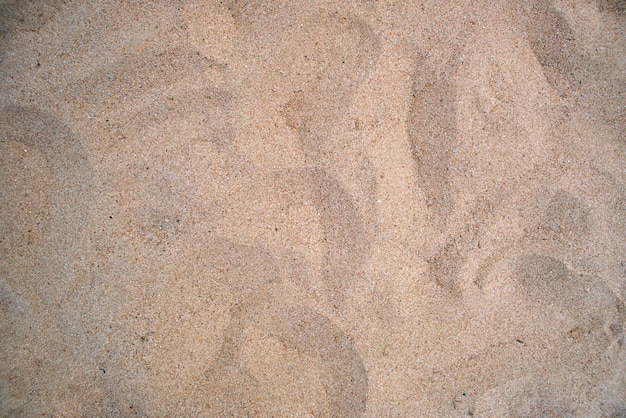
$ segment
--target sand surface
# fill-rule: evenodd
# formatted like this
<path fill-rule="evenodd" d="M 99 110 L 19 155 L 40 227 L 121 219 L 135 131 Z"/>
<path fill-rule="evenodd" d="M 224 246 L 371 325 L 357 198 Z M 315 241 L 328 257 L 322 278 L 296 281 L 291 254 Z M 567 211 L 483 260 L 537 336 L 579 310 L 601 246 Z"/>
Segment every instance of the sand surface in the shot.
<path fill-rule="evenodd" d="M 0 1 L 0 416 L 626 416 L 626 6 L 622 0 L 454 1 L 32 1 Z"/>

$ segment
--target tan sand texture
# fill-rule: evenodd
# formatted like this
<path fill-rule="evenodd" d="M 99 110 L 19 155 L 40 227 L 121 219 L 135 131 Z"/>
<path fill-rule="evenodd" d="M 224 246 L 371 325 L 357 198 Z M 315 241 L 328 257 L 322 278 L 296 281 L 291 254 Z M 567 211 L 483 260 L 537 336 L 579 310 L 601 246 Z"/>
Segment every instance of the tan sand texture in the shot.
<path fill-rule="evenodd" d="M 15 1 L 0 1 L 0 416 L 601 416 L 626 416 L 626 7 L 622 0 L 452 1 Z"/>

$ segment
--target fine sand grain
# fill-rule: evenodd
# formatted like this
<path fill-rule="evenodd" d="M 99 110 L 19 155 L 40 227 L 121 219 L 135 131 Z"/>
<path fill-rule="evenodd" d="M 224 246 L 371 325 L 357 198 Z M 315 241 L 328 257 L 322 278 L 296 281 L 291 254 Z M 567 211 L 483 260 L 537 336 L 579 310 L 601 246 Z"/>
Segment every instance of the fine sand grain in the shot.
<path fill-rule="evenodd" d="M 0 14 L 0 416 L 626 416 L 626 7 L 621 0 L 451 1 L 110 1 L 2 0 Z"/>

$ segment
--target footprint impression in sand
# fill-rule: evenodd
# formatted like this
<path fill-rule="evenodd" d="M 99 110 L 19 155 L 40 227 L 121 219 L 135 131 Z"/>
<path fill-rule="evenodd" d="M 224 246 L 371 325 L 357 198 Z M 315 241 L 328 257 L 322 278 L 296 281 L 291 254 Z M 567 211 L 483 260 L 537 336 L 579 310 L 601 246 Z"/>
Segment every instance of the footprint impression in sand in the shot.
<path fill-rule="evenodd" d="M 432 226 L 443 238 L 433 243 L 428 260 L 432 280 L 454 300 L 475 296 L 476 289 L 485 298 L 498 298 L 515 291 L 515 297 L 546 317 L 538 321 L 545 324 L 555 320 L 548 315 L 564 315 L 564 331 L 545 335 L 565 352 L 581 354 L 567 356 L 540 350 L 541 355 L 551 355 L 553 364 L 570 361 L 591 362 L 588 368 L 604 372 L 598 379 L 609 377 L 623 350 L 624 303 L 610 286 L 613 277 L 602 277 L 598 272 L 605 268 L 593 267 L 593 255 L 584 250 L 595 240 L 605 240 L 608 235 L 602 219 L 616 219 L 611 198 L 597 191 L 622 188 L 606 174 L 595 173 L 584 166 L 578 169 L 587 173 L 584 181 L 553 175 L 552 163 L 567 158 L 586 159 L 572 154 L 576 146 L 562 143 L 561 126 L 551 120 L 555 114 L 542 111 L 570 95 L 580 96 L 585 84 L 604 74 L 588 58 L 582 59 L 576 54 L 575 36 L 564 17 L 545 1 L 527 11 L 533 17 L 540 8 L 543 24 L 534 19 L 525 38 L 516 34 L 524 28 L 500 27 L 495 22 L 490 29 L 452 36 L 444 42 L 451 50 L 443 59 L 426 54 L 418 64 L 414 81 L 407 132 Z M 505 363 L 517 364 L 518 360 L 506 360 L 507 352 L 490 347 L 481 357 L 465 361 L 468 382 L 474 382 L 484 370 L 492 370 Z M 572 185 L 594 181 L 597 187 L 579 187 L 577 196 Z M 489 388 L 486 378 L 483 386 L 471 383 L 478 395 Z M 607 113 L 602 121 L 610 126 L 614 123 L 614 114 Z M 538 68 L 536 72 L 523 73 L 524 68 Z M 591 210 L 593 200 L 604 202 Z M 576 373 L 585 374 L 587 369 L 581 367 Z M 525 377 L 521 368 L 516 377 Z M 520 329 L 531 324 L 522 323 Z"/>
<path fill-rule="evenodd" d="M 234 20 L 218 25 L 241 31 L 238 36 L 251 41 L 266 56 L 268 67 L 275 66 L 285 73 L 294 90 L 281 108 L 281 114 L 287 125 L 298 135 L 302 152 L 307 160 L 307 167 L 276 177 L 285 179 L 284 190 L 293 190 L 302 199 L 311 201 L 317 207 L 324 236 L 324 251 L 322 274 L 327 299 L 336 310 L 340 311 L 350 289 L 361 277 L 368 250 L 368 240 L 361 211 L 351 195 L 334 176 L 351 175 L 341 170 L 355 170 L 366 183 L 367 193 L 375 194 L 373 176 L 366 159 L 356 159 L 355 168 L 346 168 L 345 161 L 355 157 L 342 154 L 342 138 L 334 138 L 334 121 L 340 118 L 373 58 L 370 54 L 377 52 L 377 42 L 364 23 L 353 17 L 313 12 L 298 18 L 289 17 L 288 9 L 268 12 L 267 18 L 286 26 L 268 34 L 259 10 L 232 5 L 229 11 Z M 268 335 L 318 364 L 321 381 L 328 400 L 331 415 L 352 416 L 364 413 L 367 399 L 367 374 L 359 355 L 348 336 L 322 314 L 295 301 L 281 299 L 280 282 L 286 278 L 276 277 L 274 283 L 267 282 L 250 294 L 241 295 L 241 302 L 232 308 L 230 323 L 224 333 L 224 341 L 217 357 L 206 374 L 215 389 L 213 403 L 221 413 L 245 413 L 255 410 L 255 400 L 265 391 L 243 363 L 242 352 L 246 330 L 255 323 Z M 222 47 L 217 53 L 227 56 L 230 52 Z M 257 25 L 264 30 L 263 34 L 255 33 Z M 286 40 L 282 33 L 290 33 Z M 310 30 L 317 32 L 311 37 Z"/>
<path fill-rule="evenodd" d="M 3 173 L 0 182 L 2 223 L 0 227 L 0 273 L 0 297 L 3 343 L 0 348 L 12 374 L 2 376 L 3 382 L 13 382 L 3 389 L 2 403 L 10 410 L 28 412 L 25 406 L 32 408 L 44 407 L 37 399 L 42 396 L 50 402 L 62 401 L 68 395 L 63 384 L 68 378 L 78 381 L 83 377 L 79 370 L 64 371 L 58 364 L 74 362 L 76 336 L 68 325 L 82 316 L 80 300 L 84 295 L 82 246 L 84 242 L 84 232 L 93 190 L 93 176 L 90 161 L 79 138 L 62 122 L 52 115 L 36 108 L 20 106 L 6 106 L 0 110 L 0 155 Z M 38 368 L 50 370 L 43 374 Z"/>

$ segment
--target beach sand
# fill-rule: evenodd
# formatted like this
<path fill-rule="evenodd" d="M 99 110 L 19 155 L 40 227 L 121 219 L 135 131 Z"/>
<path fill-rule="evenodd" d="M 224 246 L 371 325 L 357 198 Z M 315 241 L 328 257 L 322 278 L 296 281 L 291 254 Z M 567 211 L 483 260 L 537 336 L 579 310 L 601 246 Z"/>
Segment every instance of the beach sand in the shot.
<path fill-rule="evenodd" d="M 626 416 L 626 6 L 622 0 L 452 1 L 252 1 L 32 1 L 0 1 L 0 416 Z"/>

